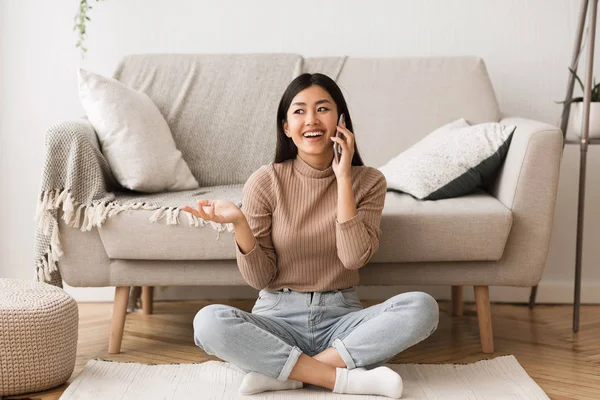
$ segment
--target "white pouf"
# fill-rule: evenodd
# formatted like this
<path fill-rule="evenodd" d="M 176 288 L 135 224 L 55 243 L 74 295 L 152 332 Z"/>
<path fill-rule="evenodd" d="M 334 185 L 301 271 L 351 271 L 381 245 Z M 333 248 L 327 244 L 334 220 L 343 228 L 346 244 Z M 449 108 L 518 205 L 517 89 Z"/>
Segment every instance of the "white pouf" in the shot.
<path fill-rule="evenodd" d="M 75 300 L 60 288 L 47 284 L 21 280 L 0 278 L 0 396 L 12 395 L 43 391 L 63 384 L 71 375 L 74 369 L 76 357 L 78 330 L 78 308 Z"/>

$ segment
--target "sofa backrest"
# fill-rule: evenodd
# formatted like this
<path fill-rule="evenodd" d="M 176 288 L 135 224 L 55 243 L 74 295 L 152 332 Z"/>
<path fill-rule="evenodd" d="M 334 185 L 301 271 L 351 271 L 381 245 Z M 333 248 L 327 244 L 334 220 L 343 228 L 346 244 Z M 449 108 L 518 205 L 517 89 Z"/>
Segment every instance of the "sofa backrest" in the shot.
<path fill-rule="evenodd" d="M 145 93 L 152 99 L 167 121 L 176 145 L 201 187 L 205 187 L 244 183 L 253 171 L 274 159 L 276 138 L 275 123 L 277 106 L 281 95 L 289 83 L 302 67 L 302 56 L 295 54 L 138 54 L 124 57 L 113 76 L 128 86 Z"/>
<path fill-rule="evenodd" d="M 348 57 L 337 81 L 346 98 L 353 123 L 358 149 L 365 164 L 375 167 L 379 167 L 441 125 L 463 117 L 471 124 L 486 122 L 496 122 L 500 120 L 500 111 L 483 59 L 476 57 L 381 58 L 358 58 Z"/>
<path fill-rule="evenodd" d="M 157 105 L 170 126 L 175 142 L 201 187 L 244 183 L 255 169 L 274 160 L 276 137 L 275 117 L 277 105 L 286 85 L 302 71 L 319 72 L 318 68 L 333 65 L 331 57 L 315 57 L 302 60 L 301 56 L 292 54 L 270 55 L 238 55 L 158 54 L 126 56 L 121 62 L 113 76 L 127 85 L 148 94 Z M 355 131 L 358 149 L 366 165 L 379 167 L 437 127 L 462 117 L 472 124 L 500 120 L 500 111 L 483 60 L 475 57 L 379 58 L 347 57 L 337 80 L 347 100 Z M 235 92 L 248 108 L 232 107 L 212 101 L 216 96 L 221 101 L 224 96 L 211 94 L 216 88 L 206 79 L 225 72 L 235 80 Z M 244 80 L 246 71 L 260 71 L 262 61 L 270 62 L 261 79 Z M 280 73 L 273 72 L 273 64 L 281 69 Z M 212 131 L 216 126 L 220 131 L 216 136 Z"/>

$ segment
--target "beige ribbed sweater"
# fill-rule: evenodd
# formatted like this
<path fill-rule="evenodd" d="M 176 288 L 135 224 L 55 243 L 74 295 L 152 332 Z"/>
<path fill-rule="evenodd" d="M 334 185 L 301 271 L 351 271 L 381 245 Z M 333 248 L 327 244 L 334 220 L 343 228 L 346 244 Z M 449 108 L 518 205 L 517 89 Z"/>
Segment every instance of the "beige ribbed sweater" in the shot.
<path fill-rule="evenodd" d="M 314 169 L 300 157 L 280 163 L 272 163 L 262 166 L 250 176 L 243 188 L 242 210 L 256 239 L 256 245 L 249 253 L 243 254 L 236 242 L 237 262 L 242 275 L 248 284 L 257 289 L 277 290 L 286 287 L 299 292 L 326 291 L 351 287 L 359 283 L 359 268 L 366 264 L 379 247 L 381 213 L 384 205 L 387 185 L 384 175 L 376 168 L 365 166 L 351 166 L 352 187 L 357 207 L 358 215 L 342 223 L 337 222 L 337 181 L 332 167 L 322 170 Z"/>

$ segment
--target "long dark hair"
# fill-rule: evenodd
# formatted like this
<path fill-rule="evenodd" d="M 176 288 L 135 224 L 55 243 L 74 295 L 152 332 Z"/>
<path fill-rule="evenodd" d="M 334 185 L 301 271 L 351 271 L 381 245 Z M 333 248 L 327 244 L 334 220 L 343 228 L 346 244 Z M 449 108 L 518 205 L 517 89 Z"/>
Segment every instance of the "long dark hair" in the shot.
<path fill-rule="evenodd" d="M 320 73 L 304 73 L 293 80 L 288 86 L 283 94 L 278 107 L 277 116 L 277 139 L 275 159 L 274 163 L 280 163 L 290 159 L 296 158 L 298 150 L 292 139 L 287 137 L 284 132 L 283 123 L 287 121 L 287 112 L 294 97 L 301 91 L 313 85 L 318 85 L 328 92 L 336 104 L 338 112 L 338 118 L 342 112 L 345 118 L 345 122 L 347 129 L 354 133 L 351 117 L 344 97 L 339 87 L 332 79 L 325 75 Z M 354 145 L 354 154 L 352 160 L 351 165 L 356 166 L 362 166 L 364 165 L 357 148 L 356 139 Z"/>

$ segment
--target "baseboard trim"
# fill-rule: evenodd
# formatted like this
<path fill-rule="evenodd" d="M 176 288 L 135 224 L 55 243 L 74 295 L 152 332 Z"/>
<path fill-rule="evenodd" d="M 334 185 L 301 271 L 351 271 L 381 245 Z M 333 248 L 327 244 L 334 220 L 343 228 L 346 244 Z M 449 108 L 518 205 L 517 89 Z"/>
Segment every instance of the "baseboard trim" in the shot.
<path fill-rule="evenodd" d="M 257 297 L 258 291 L 248 286 L 171 286 L 167 287 L 159 287 L 155 292 L 155 300 L 216 300 L 239 299 L 253 299 Z M 385 300 L 399 293 L 411 291 L 423 291 L 429 293 L 438 300 L 450 300 L 451 292 L 450 287 L 442 286 L 358 286 L 357 291 L 360 298 Z M 538 287 L 537 303 L 544 304 L 573 304 L 573 283 L 560 281 L 542 281 Z M 65 285 L 65 290 L 79 302 L 112 302 L 114 297 L 114 288 L 109 287 L 95 288 L 79 288 Z M 490 298 L 491 302 L 512 303 L 527 303 L 529 300 L 530 288 L 502 287 L 490 287 Z M 600 282 L 582 282 L 582 304 L 600 304 Z M 474 302 L 474 295 L 472 287 L 464 287 L 464 302 Z"/>

